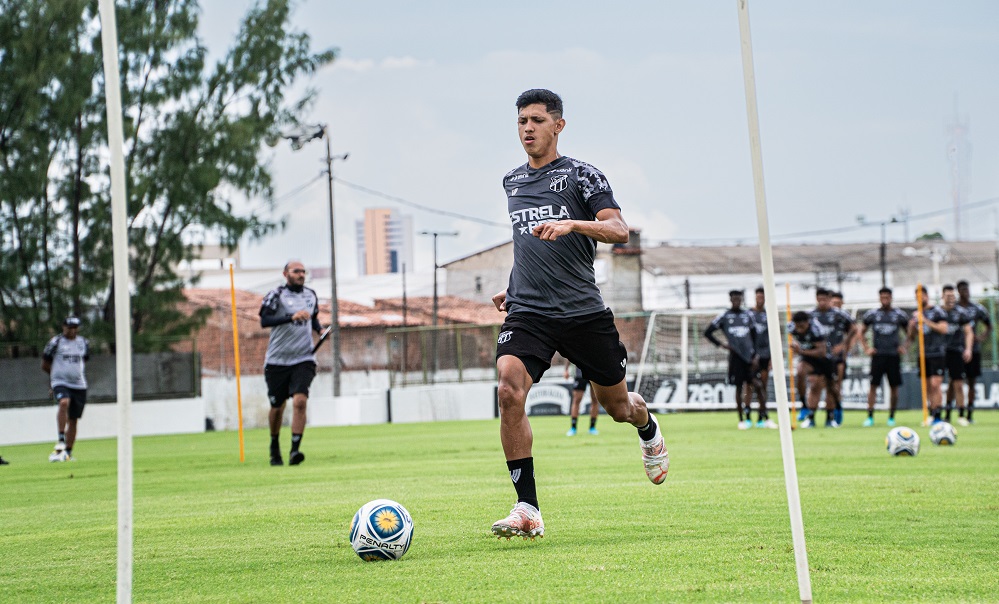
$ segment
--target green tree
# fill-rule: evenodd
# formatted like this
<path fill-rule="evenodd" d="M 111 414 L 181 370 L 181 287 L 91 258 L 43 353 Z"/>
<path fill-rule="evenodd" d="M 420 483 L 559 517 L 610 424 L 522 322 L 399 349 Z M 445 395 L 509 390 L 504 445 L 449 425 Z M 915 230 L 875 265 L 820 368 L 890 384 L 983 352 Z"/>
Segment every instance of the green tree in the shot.
<path fill-rule="evenodd" d="M 197 35 L 199 8 L 197 0 L 132 0 L 118 3 L 117 12 L 126 152 L 133 332 L 136 350 L 156 349 L 192 331 L 205 317 L 187 317 L 178 310 L 183 282 L 173 267 L 192 258 L 198 245 L 215 240 L 232 249 L 243 236 L 262 237 L 278 226 L 257 211 L 235 213 L 232 199 L 242 195 L 271 202 L 273 190 L 262 143 L 304 116 L 316 92 L 308 88 L 300 99 L 287 100 L 287 91 L 297 82 L 335 59 L 335 49 L 313 52 L 309 36 L 290 27 L 291 1 L 266 0 L 248 11 L 230 48 L 215 65 L 206 65 L 207 51 Z M 96 0 L 0 0 L 0 189 L 0 339 L 39 343 L 66 312 L 85 313 L 93 322 L 88 333 L 100 340 L 113 340 L 113 299 L 109 184 L 106 145 L 106 117 L 99 23 Z"/>

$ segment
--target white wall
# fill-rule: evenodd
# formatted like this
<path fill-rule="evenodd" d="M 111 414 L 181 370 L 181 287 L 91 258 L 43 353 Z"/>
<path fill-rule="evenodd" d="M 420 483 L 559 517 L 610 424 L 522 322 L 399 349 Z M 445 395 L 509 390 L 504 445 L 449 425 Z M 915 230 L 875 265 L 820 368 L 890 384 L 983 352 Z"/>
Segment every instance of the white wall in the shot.
<path fill-rule="evenodd" d="M 430 421 L 455 420 L 490 419 L 494 418 L 495 397 L 495 383 L 471 383 L 467 384 L 441 384 L 392 390 L 391 395 L 392 423 L 404 423 Z"/>

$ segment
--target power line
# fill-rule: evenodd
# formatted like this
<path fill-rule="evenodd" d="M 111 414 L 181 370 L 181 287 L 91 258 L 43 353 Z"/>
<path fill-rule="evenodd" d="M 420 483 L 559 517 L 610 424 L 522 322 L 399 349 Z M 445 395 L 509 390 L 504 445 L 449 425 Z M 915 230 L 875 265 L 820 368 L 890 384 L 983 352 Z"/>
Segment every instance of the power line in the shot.
<path fill-rule="evenodd" d="M 401 198 L 386 194 L 379 191 L 346 181 L 336 176 L 334 180 L 339 183 L 350 188 L 381 198 L 424 211 L 447 216 L 458 219 L 506 229 L 510 228 L 509 224 L 484 219 L 430 207 Z"/>

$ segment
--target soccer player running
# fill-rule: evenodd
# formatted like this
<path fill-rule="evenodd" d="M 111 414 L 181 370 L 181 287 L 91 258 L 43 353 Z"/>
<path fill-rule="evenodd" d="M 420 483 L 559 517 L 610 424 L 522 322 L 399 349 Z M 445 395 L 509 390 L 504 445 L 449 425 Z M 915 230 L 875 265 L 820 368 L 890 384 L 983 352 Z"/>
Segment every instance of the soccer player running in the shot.
<path fill-rule="evenodd" d="M 570 409 L 571 425 L 570 429 L 567 431 L 566 436 L 570 437 L 577 435 L 577 426 L 581 402 L 589 383 L 585 378 L 580 368 L 576 368 L 575 377 Z M 595 428 L 599 412 L 599 406 L 595 400 L 591 400 L 590 409 L 590 426 L 588 432 L 591 435 L 598 435 L 599 431 Z M 567 361 L 565 368 L 564 375 L 565 379 L 569 379 L 571 363 Z"/>
<path fill-rule="evenodd" d="M 653 483 L 660 484 L 666 479 L 670 460 L 658 425 L 640 395 L 628 392 L 625 380 L 627 355 L 614 323 L 612 312 L 606 307 L 596 285 L 593 266 L 597 243 L 627 243 L 630 234 L 606 177 L 594 167 L 561 154 L 557 150 L 558 137 L 565 127 L 562 99 L 550 90 L 537 89 L 524 92 L 516 100 L 519 139 L 528 157 L 527 163 L 507 173 L 503 179 L 513 231 L 514 261 L 507 289 L 492 297 L 497 309 L 508 313 L 496 344 L 501 440 L 509 472 L 519 499 L 508 516 L 492 524 L 491 531 L 500 538 L 544 536 L 544 524 L 539 508 L 532 453 L 533 434 L 524 408 L 528 392 L 547 370 L 556 351 L 577 366 L 590 381 L 593 396 L 615 422 L 629 423 L 637 428 L 646 474 Z"/>
<path fill-rule="evenodd" d="M 756 351 L 758 359 L 753 381 L 753 388 L 757 395 L 759 406 L 757 427 L 777 429 L 778 425 L 769 418 L 767 408 L 769 377 L 772 366 L 765 302 L 765 291 L 762 286 L 755 289 L 755 306 L 749 310 L 754 317 L 756 336 Z"/>
<path fill-rule="evenodd" d="M 826 427 L 839 428 L 841 416 L 841 392 L 842 378 L 845 373 L 846 354 L 852 342 L 854 321 L 847 312 L 832 306 L 833 291 L 819 287 L 816 291 L 816 307 L 810 314 L 826 332 L 826 340 L 831 366 L 831 377 L 828 381 L 826 389 L 826 409 L 832 409 L 833 413 L 827 417 Z"/>
<path fill-rule="evenodd" d="M 949 378 L 947 393 L 945 420 L 950 423 L 953 405 L 955 401 L 962 417 L 965 413 L 964 384 L 966 364 L 972 360 L 974 336 L 971 316 L 960 306 L 956 302 L 955 288 L 951 285 L 945 285 L 942 290 L 943 296 L 943 309 L 947 315 L 948 335 L 946 350 L 946 362 Z"/>
<path fill-rule="evenodd" d="M 921 286 L 916 290 L 917 296 L 921 294 L 923 302 L 923 308 L 922 315 L 924 340 L 923 344 L 924 352 L 925 373 L 921 374 L 921 378 L 926 380 L 928 405 L 934 422 L 940 421 L 942 402 L 941 384 L 946 370 L 946 355 L 949 326 L 947 313 L 939 306 L 934 305 L 929 298 L 925 287 Z M 918 308 L 910 319 L 908 333 L 909 339 L 916 342 L 919 317 Z"/>
<path fill-rule="evenodd" d="M 736 404 L 739 420 L 738 429 L 745 430 L 752 427 L 751 414 L 752 388 L 753 378 L 759 362 L 756 350 L 757 336 L 755 318 L 751 312 L 742 308 L 744 294 L 742 290 L 730 290 L 729 295 L 731 307 L 715 317 L 704 331 L 704 337 L 714 345 L 729 351 L 728 364 L 728 383 L 736 388 Z M 766 413 L 765 403 L 761 403 L 758 419 L 762 422 Z M 726 342 L 719 341 L 714 334 L 720 330 L 725 334 Z"/>
<path fill-rule="evenodd" d="M 812 428 L 815 424 L 815 418 L 822 389 L 827 390 L 826 416 L 826 425 L 830 425 L 835 409 L 829 402 L 828 393 L 828 383 L 832 381 L 833 370 L 832 363 L 828 355 L 827 334 L 824 328 L 806 311 L 796 311 L 792 317 L 792 325 L 788 327 L 792 337 L 790 347 L 798 356 L 799 362 L 797 375 L 802 376 L 802 382 L 807 382 L 807 412 L 799 426 L 803 428 Z"/>
<path fill-rule="evenodd" d="M 284 465 L 279 443 L 282 418 L 287 399 L 291 397 L 293 401 L 292 434 L 289 465 L 298 465 L 304 461 L 305 455 L 299 450 L 306 423 L 306 410 L 310 385 L 316 374 L 316 361 L 313 352 L 312 332 L 320 333 L 323 329 L 318 320 L 318 298 L 314 290 L 304 286 L 306 270 L 300 261 L 290 261 L 285 265 L 283 273 L 287 283 L 269 292 L 263 299 L 259 313 L 261 326 L 271 329 L 265 360 L 265 377 L 270 405 L 269 420 L 271 438 L 270 451 L 270 466 Z"/>
<path fill-rule="evenodd" d="M 50 387 L 55 401 L 58 405 L 57 418 L 58 441 L 49 457 L 50 462 L 74 461 L 72 453 L 77 433 L 78 422 L 82 417 L 87 399 L 87 383 L 85 375 L 85 364 L 89 359 L 89 344 L 86 339 L 79 335 L 80 319 L 70 315 L 63 320 L 62 333 L 50 339 L 43 351 L 42 370 L 50 375 Z"/>
<path fill-rule="evenodd" d="M 958 422 L 962 427 L 973 423 L 972 415 L 976 396 L 976 381 L 981 375 L 981 343 L 988 340 L 993 328 L 990 314 L 984 306 L 971 299 L 968 281 L 961 281 L 957 282 L 958 304 L 971 318 L 971 328 L 974 335 L 974 342 L 971 360 L 966 365 L 966 382 L 968 386 L 968 396 L 966 408 L 966 414 L 959 415 Z M 977 333 L 977 327 L 979 323 L 985 325 L 985 330 L 981 333 Z"/>
<path fill-rule="evenodd" d="M 890 288 L 884 287 L 879 290 L 880 307 L 866 312 L 863 316 L 858 338 L 864 347 L 864 352 L 871 358 L 870 381 L 867 405 L 867 417 L 863 423 L 864 428 L 874 426 L 874 412 L 877 390 L 882 384 L 883 379 L 887 376 L 890 391 L 889 416 L 886 424 L 890 427 L 895 425 L 895 413 L 897 408 L 899 388 L 902 384 L 901 357 L 905 352 L 907 345 L 905 334 L 909 321 L 908 315 L 903 311 L 892 306 L 893 294 Z M 865 334 L 869 328 L 872 333 L 870 346 L 866 343 Z M 900 329 L 902 334 L 900 339 L 899 333 Z"/>

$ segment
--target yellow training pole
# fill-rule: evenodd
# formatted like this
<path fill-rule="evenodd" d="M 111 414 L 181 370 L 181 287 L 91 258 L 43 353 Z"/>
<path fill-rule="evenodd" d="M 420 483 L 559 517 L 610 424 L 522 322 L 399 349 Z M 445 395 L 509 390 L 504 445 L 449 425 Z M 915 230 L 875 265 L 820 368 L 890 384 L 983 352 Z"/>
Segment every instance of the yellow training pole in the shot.
<path fill-rule="evenodd" d="M 242 464 L 245 461 L 243 422 L 241 399 L 240 364 L 240 358 L 237 315 L 236 308 L 236 297 L 234 283 L 234 276 L 233 263 L 230 263 L 229 267 L 231 291 L 231 302 L 235 366 L 235 370 L 237 393 L 238 427 L 240 460 Z"/>
<path fill-rule="evenodd" d="M 924 335 L 923 329 L 924 329 L 923 313 L 924 303 L 922 295 L 922 284 L 917 284 L 917 290 L 918 336 L 920 375 L 923 415 L 923 425 L 926 425 L 928 420 L 927 391 L 926 363 L 925 358 Z"/>
<path fill-rule="evenodd" d="M 786 294 L 786 323 L 788 326 L 787 338 L 788 344 L 788 365 L 791 377 L 790 381 L 791 417 L 792 428 L 797 428 L 796 409 L 795 378 L 795 373 L 793 361 L 793 352 L 791 348 L 792 336 L 790 329 L 791 319 L 790 285 L 786 282 L 785 286 Z"/>

